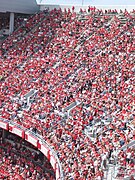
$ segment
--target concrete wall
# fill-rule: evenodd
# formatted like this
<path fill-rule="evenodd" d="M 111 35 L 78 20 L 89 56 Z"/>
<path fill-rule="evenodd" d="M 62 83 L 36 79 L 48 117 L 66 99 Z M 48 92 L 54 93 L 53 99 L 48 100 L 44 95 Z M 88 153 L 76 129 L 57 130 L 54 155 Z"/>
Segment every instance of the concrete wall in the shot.
<path fill-rule="evenodd" d="M 32 14 L 38 11 L 39 11 L 39 6 L 37 4 L 36 0 L 0 0 L 0 12 L 10 12 L 21 13 L 28 14 Z"/>

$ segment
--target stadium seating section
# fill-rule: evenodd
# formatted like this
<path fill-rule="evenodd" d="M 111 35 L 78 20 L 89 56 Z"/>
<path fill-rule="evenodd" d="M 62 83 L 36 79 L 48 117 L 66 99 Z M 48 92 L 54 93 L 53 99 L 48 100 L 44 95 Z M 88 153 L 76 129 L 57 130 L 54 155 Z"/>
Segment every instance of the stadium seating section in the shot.
<path fill-rule="evenodd" d="M 47 179 L 54 180 L 55 178 L 54 173 L 52 168 L 50 164 L 46 158 L 42 158 L 45 156 L 39 152 L 27 142 L 23 141 L 16 136 L 9 134 L 5 142 L 1 137 L 3 136 L 0 136 L 1 140 L 0 145 L 0 162 L 1 166 L 0 171 L 0 179 L 7 179 L 12 180 L 16 179 L 23 180 L 27 179 L 32 180 L 38 179 L 49 180 Z"/>
<path fill-rule="evenodd" d="M 81 10 L 79 14 L 68 9 L 63 12 L 61 10 L 43 11 L 31 16 L 28 20 L 22 23 L 1 45 L 0 58 L 0 110 L 1 118 L 11 120 L 28 129 L 34 129 L 34 132 L 40 134 L 51 145 L 58 155 L 63 169 L 65 180 L 102 180 L 106 175 L 107 163 L 113 163 L 119 165 L 118 173 L 117 177 L 122 177 L 134 174 L 135 164 L 133 157 L 135 156 L 133 147 L 129 147 L 125 151 L 120 149 L 135 139 L 134 124 L 135 126 L 135 101 L 134 97 L 135 93 L 135 69 L 134 65 L 135 57 L 135 11 L 129 12 L 127 10 L 119 12 L 110 10 L 105 12 L 94 8 L 88 12 Z M 9 168 L 3 171 L 6 173 L 11 171 L 16 174 L 25 178 L 30 176 L 26 169 L 22 165 L 25 160 L 17 155 L 18 160 L 20 167 L 16 166 L 10 167 L 16 156 L 2 147 L 0 155 L 4 167 L 0 170 L 1 174 L 5 165 Z M 30 168 L 35 169 L 31 177 L 42 179 L 43 171 L 39 172 L 37 167 L 30 163 Z M 28 101 L 25 95 L 33 90 L 37 90 L 34 96 Z M 12 144 L 6 144 L 9 150 Z M 0 144 L 4 147 L 6 145 Z M 92 135 L 88 132 L 91 131 Z"/>

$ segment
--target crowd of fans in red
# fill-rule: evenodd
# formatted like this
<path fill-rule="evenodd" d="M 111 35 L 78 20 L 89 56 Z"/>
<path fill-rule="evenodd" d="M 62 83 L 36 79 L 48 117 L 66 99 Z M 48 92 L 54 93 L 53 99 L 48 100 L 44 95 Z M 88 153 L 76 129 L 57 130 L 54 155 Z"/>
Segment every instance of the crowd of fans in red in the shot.
<path fill-rule="evenodd" d="M 135 139 L 135 133 L 132 128 L 132 123 L 134 120 L 134 108 L 135 101 L 134 97 L 135 91 L 134 85 L 135 81 L 134 75 L 135 71 L 134 63 L 135 55 L 135 23 L 135 14 L 134 10 L 130 13 L 126 11 L 120 13 L 127 20 L 123 25 L 119 18 L 119 14 L 116 10 L 103 12 L 99 10 L 94 9 L 89 13 L 85 13 L 81 10 L 80 14 L 68 10 L 63 11 L 55 9 L 49 12 L 43 11 L 31 17 L 24 26 L 25 28 L 21 27 L 10 36 L 7 39 L 2 45 L 2 50 L 6 51 L 0 58 L 0 105 L 1 117 L 15 122 L 26 128 L 34 128 L 36 132 L 40 133 L 43 137 L 56 151 L 61 162 L 65 178 L 69 180 L 98 179 L 103 179 L 106 166 L 104 160 L 109 161 L 113 156 L 113 152 Z M 54 112 L 62 112 L 62 109 L 76 100 L 80 101 L 81 105 L 73 109 L 70 117 L 65 119 Z M 38 92 L 28 111 L 21 108 L 25 106 L 23 99 L 24 95 L 32 89 L 36 89 Z M 84 134 L 85 127 L 100 121 L 104 121 L 104 125 L 95 127 L 97 135 L 93 142 L 92 140 Z M 124 161 L 130 169 L 130 173 L 134 168 L 134 161 L 130 166 L 130 161 L 125 159 L 124 152 L 119 154 L 118 164 L 124 156 Z M 134 150 L 129 150 L 134 156 Z M 107 120 L 111 122 L 106 125 Z M 87 104 L 89 108 L 84 108 Z"/>
<path fill-rule="evenodd" d="M 118 161 L 120 165 L 118 174 L 117 176 L 121 178 L 121 179 L 128 175 L 130 178 L 130 175 L 132 175 L 131 178 L 131 180 L 134 179 L 134 161 L 135 157 L 134 148 L 127 148 L 126 151 L 120 151 L 118 155 Z"/>
<path fill-rule="evenodd" d="M 15 179 L 24 180 L 26 179 L 31 180 L 39 180 L 37 179 L 45 180 L 49 180 L 47 179 L 53 180 L 55 179 L 53 169 L 47 159 L 43 157 L 43 155 L 32 147 L 27 143 L 17 139 L 19 138 L 17 137 L 12 135 L 8 135 L 8 139 L 7 137 L 4 141 L 0 135 L 0 179 L 15 180 Z"/>

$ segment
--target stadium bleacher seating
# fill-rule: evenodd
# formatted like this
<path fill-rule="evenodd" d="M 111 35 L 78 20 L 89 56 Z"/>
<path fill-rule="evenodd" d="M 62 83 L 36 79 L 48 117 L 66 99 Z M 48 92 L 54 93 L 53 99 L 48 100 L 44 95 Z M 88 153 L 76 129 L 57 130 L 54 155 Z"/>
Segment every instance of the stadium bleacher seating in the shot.
<path fill-rule="evenodd" d="M 107 11 L 103 12 L 95 9 L 90 11 L 90 13 L 82 12 L 78 13 L 67 11 L 63 12 L 55 9 L 49 12 L 41 12 L 34 15 L 3 42 L 2 47 L 5 52 L 0 58 L 0 107 L 1 117 L 15 122 L 26 128 L 34 127 L 39 134 L 52 146 L 57 153 L 62 165 L 65 178 L 69 180 L 97 179 L 101 180 L 105 177 L 106 165 L 114 157 L 112 155 L 114 151 L 120 149 L 131 141 L 135 139 L 135 135 L 132 128 L 135 119 L 134 112 L 135 102 L 134 95 L 135 91 L 134 86 L 135 80 L 134 76 L 135 70 L 134 66 L 135 52 L 135 25 L 135 11 L 130 13 L 126 11 L 119 13 L 116 11 Z M 134 150 L 129 148 L 124 152 L 120 152 L 119 156 L 123 157 L 123 161 L 118 157 L 118 163 L 127 168 L 129 168 L 128 175 L 133 175 L 135 164 L 129 157 L 130 152 L 134 157 Z M 36 89 L 37 93 L 34 99 L 30 102 L 29 108 L 25 108 L 26 106 L 24 99 L 24 95 L 32 91 L 32 89 Z M 76 101 L 81 102 L 70 110 L 69 116 L 62 116 L 57 112 L 61 112 Z M 94 128 L 94 139 L 84 132 L 88 126 L 90 130 Z"/>

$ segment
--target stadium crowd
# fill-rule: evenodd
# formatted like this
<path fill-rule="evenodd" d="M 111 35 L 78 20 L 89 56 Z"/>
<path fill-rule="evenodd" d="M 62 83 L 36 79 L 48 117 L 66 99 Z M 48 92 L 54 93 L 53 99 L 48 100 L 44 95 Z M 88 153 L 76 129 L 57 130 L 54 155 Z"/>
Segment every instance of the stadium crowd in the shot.
<path fill-rule="evenodd" d="M 26 128 L 34 128 L 35 133 L 41 134 L 46 141 L 52 146 L 57 153 L 62 165 L 65 179 L 72 180 L 94 179 L 103 180 L 107 162 L 114 158 L 113 153 L 124 145 L 135 139 L 135 133 L 132 128 L 132 123 L 135 119 L 134 113 L 135 103 L 134 95 L 135 73 L 134 61 L 135 57 L 135 12 L 130 13 L 126 10 L 120 13 L 126 21 L 123 25 L 117 11 L 103 12 L 92 8 L 89 13 L 81 11 L 79 15 L 73 11 L 67 10 L 63 11 L 55 9 L 49 12 L 44 11 L 33 16 L 22 26 L 16 31 L 1 45 L 5 53 L 0 58 L 0 105 L 1 117 L 16 122 Z M 124 166 L 128 166 L 133 174 L 135 168 L 134 161 L 131 162 L 128 157 L 128 151 L 134 156 L 134 149 L 130 148 L 125 152 L 121 152 L 118 160 L 118 164 L 124 164 Z M 103 124 L 95 127 L 96 136 L 93 142 L 84 132 L 86 127 L 94 123 L 103 121 Z M 70 117 L 62 117 L 60 114 L 66 106 L 77 100 L 82 103 L 73 109 Z M 23 96 L 32 89 L 38 90 L 36 97 L 28 109 Z M 88 108 L 84 108 L 87 104 Z M 109 121 L 109 125 L 105 123 Z M 127 156 L 122 155 L 127 153 Z"/>
<path fill-rule="evenodd" d="M 17 179 L 22 180 L 26 179 L 31 180 L 39 180 L 37 179 L 49 180 L 47 179 L 53 180 L 55 179 L 53 170 L 50 164 L 46 158 L 43 158 L 43 155 L 40 155 L 40 153 L 32 148 L 31 147 L 28 143 L 18 140 L 18 137 L 12 135 L 8 135 L 8 139 L 7 137 L 4 141 L 2 138 L 2 136 L 0 136 L 0 179 L 7 179 L 12 180 Z M 48 172 L 47 170 L 48 168 Z"/>
<path fill-rule="evenodd" d="M 130 177 L 130 175 L 134 175 L 134 161 L 135 157 L 134 148 L 127 148 L 125 152 L 124 151 L 120 151 L 118 155 L 118 161 L 120 165 L 119 172 L 118 170 L 118 175 L 116 175 L 122 179 L 123 178 L 124 178 L 125 175 Z M 131 176 L 131 180 L 134 179 L 134 176 Z"/>

